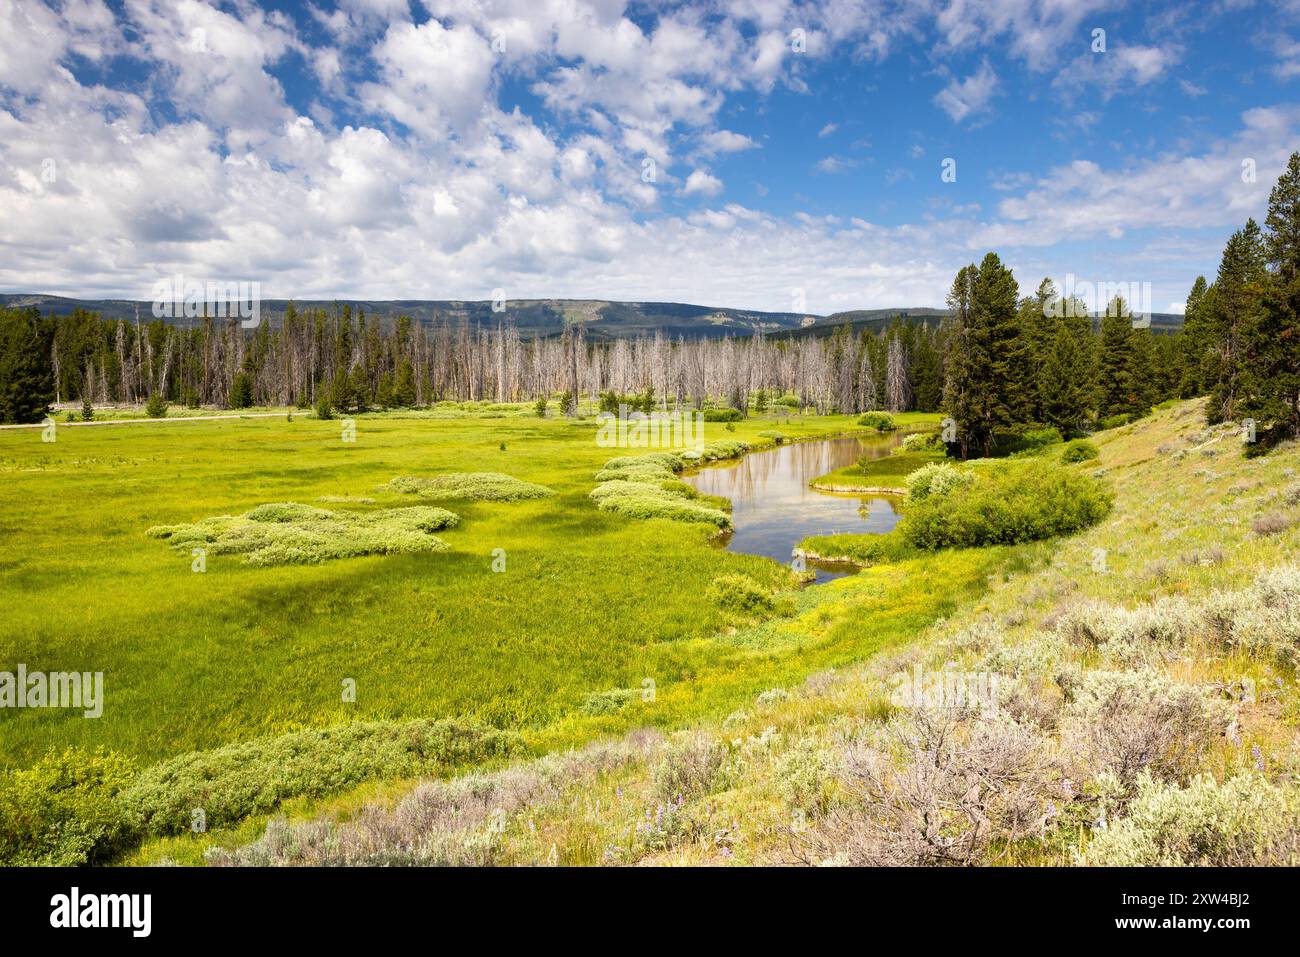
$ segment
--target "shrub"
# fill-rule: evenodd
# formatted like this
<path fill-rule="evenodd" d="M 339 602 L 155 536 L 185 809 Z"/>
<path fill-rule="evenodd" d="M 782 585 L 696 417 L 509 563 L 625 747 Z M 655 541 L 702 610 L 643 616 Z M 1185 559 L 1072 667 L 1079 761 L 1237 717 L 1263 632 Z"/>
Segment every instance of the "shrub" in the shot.
<path fill-rule="evenodd" d="M 431 500 L 511 501 L 543 498 L 554 494 L 551 489 L 497 472 L 477 472 L 473 473 L 452 473 L 429 477 L 399 476 L 380 488 L 383 490 L 414 495 Z"/>
<path fill-rule="evenodd" d="M 1132 610 L 1101 603 L 1088 603 L 1068 609 L 1056 621 L 1055 632 L 1074 644 L 1097 649 L 1108 659 L 1131 665 L 1145 662 L 1152 658 L 1169 657 L 1195 634 L 1199 626 L 1199 617 L 1194 608 L 1180 599 L 1163 598 L 1152 604 L 1139 606 Z"/>
<path fill-rule="evenodd" d="M 1252 524 L 1252 529 L 1257 536 L 1266 537 L 1279 534 L 1291 527 L 1292 521 L 1289 517 L 1281 513 L 1274 512 L 1262 514 L 1256 517 Z"/>
<path fill-rule="evenodd" d="M 928 494 L 915 500 L 909 491 L 908 508 L 898 527 L 909 544 L 917 548 L 964 547 L 1022 543 L 1072 533 L 1096 523 L 1109 512 L 1113 498 L 1097 480 L 1050 463 L 1034 460 L 984 466 L 974 471 L 974 481 L 959 480 L 939 496 L 927 486 Z"/>
<path fill-rule="evenodd" d="M 1131 413 L 1121 413 L 1101 419 L 1098 423 L 1098 430 L 1107 430 L 1116 428 L 1127 424 L 1133 421 L 1134 417 Z"/>
<path fill-rule="evenodd" d="M 52 751 L 30 768 L 0 773 L 0 866 L 72 866 L 101 862 L 130 842 L 130 828 L 117 803 L 117 796 L 133 780 L 134 766 L 127 757 L 98 750 L 93 753 L 72 749 L 60 753 Z"/>
<path fill-rule="evenodd" d="M 1063 438 L 1059 430 L 1051 426 L 1031 428 L 1015 433 L 1001 433 L 995 436 L 993 455 L 998 457 L 1015 455 L 1019 457 L 1034 456 L 1050 446 L 1062 443 Z"/>
<path fill-rule="evenodd" d="M 774 602 L 768 590 L 751 578 L 742 574 L 724 574 L 714 579 L 708 587 L 706 594 L 709 600 L 731 611 L 747 615 L 761 615 L 771 613 L 774 609 Z"/>
<path fill-rule="evenodd" d="M 786 437 L 782 432 L 773 430 L 759 432 L 759 436 L 763 438 L 769 438 L 777 445 L 781 445 L 786 441 Z"/>
<path fill-rule="evenodd" d="M 537 399 L 534 405 L 534 410 L 537 417 L 541 418 L 545 418 L 548 405 L 548 400 L 546 397 L 542 397 Z"/>
<path fill-rule="evenodd" d="M 919 468 L 908 475 L 906 482 L 908 503 L 923 501 L 931 496 L 941 497 L 953 489 L 971 484 L 975 477 L 971 471 L 946 463 L 930 463 Z"/>
<path fill-rule="evenodd" d="M 711 736 L 700 732 L 684 732 L 669 741 L 653 773 L 655 792 L 659 799 L 666 802 L 691 799 L 709 794 L 719 787 L 730 755 L 728 747 Z"/>
<path fill-rule="evenodd" d="M 1060 444 L 1063 440 L 1061 433 L 1056 427 L 1049 426 L 1041 428 L 1027 429 L 1021 433 L 1020 438 L 1023 448 L 1032 449 L 1039 449 L 1051 445 Z"/>
<path fill-rule="evenodd" d="M 864 742 L 850 745 L 843 755 L 840 779 L 851 805 L 842 807 L 804 841 L 819 861 L 861 866 L 901 866 L 981 863 L 1006 853 L 1015 841 L 1041 833 L 1051 799 L 1059 794 L 1056 761 L 1050 741 L 1034 728 L 1018 724 L 1004 715 L 972 721 L 952 710 L 919 710 L 888 722 L 880 743 Z"/>
<path fill-rule="evenodd" d="M 1214 591 L 1199 606 L 1203 630 L 1212 645 L 1226 649 L 1268 654 L 1289 667 L 1300 665 L 1300 566 L 1290 564 L 1263 571 L 1249 588 L 1239 591 Z"/>
<path fill-rule="evenodd" d="M 93 421 L 94 417 L 94 408 L 89 394 L 83 397 L 81 413 L 81 420 L 87 422 Z"/>
<path fill-rule="evenodd" d="M 317 418 L 321 420 L 329 420 L 333 418 L 333 404 L 328 394 L 322 392 L 315 406 L 315 413 Z"/>
<path fill-rule="evenodd" d="M 921 432 L 909 434 L 903 438 L 901 445 L 902 449 L 909 452 L 932 452 L 943 451 L 947 448 L 939 432 Z"/>
<path fill-rule="evenodd" d="M 864 414 L 857 420 L 859 425 L 866 428 L 872 428 L 881 433 L 895 430 L 897 427 L 892 416 L 887 413 L 879 411 L 871 411 Z"/>
<path fill-rule="evenodd" d="M 1184 788 L 1142 776 L 1127 815 L 1094 835 L 1080 863 L 1095 866 L 1201 866 L 1224 867 L 1257 866 L 1296 866 L 1300 861 L 1300 793 L 1294 785 L 1277 786 L 1256 774 L 1242 774 L 1220 784 L 1208 776 L 1198 776 Z"/>
<path fill-rule="evenodd" d="M 1099 455 L 1097 447 L 1089 441 L 1081 439 L 1076 439 L 1066 444 L 1061 455 L 1061 463 L 1070 464 L 1097 459 Z"/>
<path fill-rule="evenodd" d="M 637 689 L 627 689 L 619 688 L 588 694 L 581 706 L 581 711 L 585 714 L 596 716 L 610 715 L 618 712 L 634 701 L 640 693 Z"/>
<path fill-rule="evenodd" d="M 211 554 L 244 554 L 246 563 L 257 565 L 306 564 L 371 554 L 428 553 L 446 550 L 447 544 L 431 533 L 458 524 L 458 515 L 442 509 L 424 506 L 365 512 L 333 511 L 295 503 L 274 503 L 260 506 L 241 516 L 215 516 L 195 523 L 152 527 L 145 533 L 151 537 L 165 539 L 180 552 L 201 546 Z"/>
<path fill-rule="evenodd" d="M 189 829 L 193 809 L 202 808 L 208 827 L 229 825 L 255 814 L 268 813 L 291 797 L 323 797 L 367 780 L 437 774 L 455 766 L 509 756 L 522 750 L 522 739 L 514 732 L 504 732 L 475 721 L 418 719 L 413 721 L 356 723 L 265 738 L 177 756 L 145 770 L 119 798 L 130 820 L 145 833 L 156 835 L 177 834 Z"/>
<path fill-rule="evenodd" d="M 230 850 L 213 848 L 205 855 L 209 865 L 424 865 L 463 866 L 501 863 L 506 842 L 501 828 L 512 815 L 519 817 L 566 791 L 583 790 L 586 782 L 645 759 L 659 744 L 655 732 L 645 732 L 616 742 L 600 742 L 576 751 L 553 752 L 526 764 L 513 764 L 498 770 L 472 772 L 452 779 L 423 782 L 395 804 L 382 798 L 367 805 L 359 814 L 342 821 L 331 815 L 293 824 L 280 820 L 269 821 L 264 836 L 252 844 Z"/>
<path fill-rule="evenodd" d="M 163 394 L 159 391 L 155 391 L 148 399 L 145 406 L 145 412 L 147 417 L 152 418 L 161 418 L 165 417 L 168 409 L 168 404 Z"/>
<path fill-rule="evenodd" d="M 1184 780 L 1199 766 L 1200 760 L 1214 741 L 1223 735 L 1231 719 L 1231 710 L 1225 702 L 1211 699 L 1204 690 L 1173 681 L 1157 671 L 1087 671 L 1064 713 L 1062 741 L 1066 751 L 1094 775 L 1109 771 L 1128 794 L 1144 771 L 1162 780 Z"/>
<path fill-rule="evenodd" d="M 835 758 L 833 753 L 805 740 L 779 756 L 774 764 L 774 776 L 781 794 L 787 805 L 813 818 L 821 816 L 828 810 L 836 789 Z"/>
<path fill-rule="evenodd" d="M 724 408 L 715 408 L 705 409 L 703 413 L 705 422 L 735 422 L 740 421 L 745 417 L 741 410 L 734 408 L 726 407 Z"/>

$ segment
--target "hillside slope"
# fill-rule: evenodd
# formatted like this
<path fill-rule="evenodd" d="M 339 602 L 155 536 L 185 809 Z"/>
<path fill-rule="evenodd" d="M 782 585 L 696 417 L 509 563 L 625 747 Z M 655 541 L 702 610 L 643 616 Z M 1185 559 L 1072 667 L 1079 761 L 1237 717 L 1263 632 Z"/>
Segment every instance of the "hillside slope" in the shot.
<path fill-rule="evenodd" d="M 475 327 L 495 327 L 504 320 L 510 320 L 524 337 L 558 335 L 567 323 L 582 321 L 589 341 L 606 341 L 660 333 L 673 339 L 750 335 L 757 330 L 779 338 L 829 335 L 846 326 L 856 333 L 867 330 L 876 334 L 898 320 L 938 324 L 948 311 L 927 307 L 900 307 L 842 312 L 827 316 L 790 312 L 771 312 L 679 303 L 554 299 L 509 299 L 503 312 L 494 311 L 492 300 L 340 300 L 388 324 L 403 316 L 425 323 L 447 322 L 455 325 L 465 321 Z M 36 307 L 44 314 L 65 315 L 79 309 L 133 322 L 138 314 L 146 322 L 151 316 L 151 302 L 119 299 L 89 300 L 39 294 L 0 294 L 0 308 Z M 1152 313 L 1152 329 L 1157 332 L 1173 332 L 1182 327 L 1182 315 Z M 289 300 L 267 299 L 261 303 L 261 315 L 276 325 L 283 315 Z M 299 310 L 334 307 L 335 300 L 293 300 Z"/>
<path fill-rule="evenodd" d="M 403 797 L 342 805 L 306 821 L 273 820 L 261 840 L 208 854 L 211 863 L 836 863 L 881 864 L 987 863 L 1296 863 L 1300 858 L 1295 663 L 1300 642 L 1300 569 L 1291 564 L 1298 536 L 1300 448 L 1289 444 L 1262 458 L 1246 459 L 1232 426 L 1205 429 L 1200 401 L 1174 405 L 1134 424 L 1095 436 L 1101 459 L 1078 466 L 1102 475 L 1116 494 L 1111 517 L 1074 539 L 1032 547 L 949 617 L 860 664 L 814 675 L 798 687 L 770 690 L 723 721 L 665 735 L 651 730 L 495 771 L 421 785 Z M 797 618 L 814 642 L 819 628 L 876 628 L 875 620 L 842 596 L 902 580 L 916 592 L 944 588 L 944 576 L 922 562 L 874 569 L 817 590 L 824 596 Z"/>
<path fill-rule="evenodd" d="M 769 312 L 678 303 L 553 299 L 508 299 L 501 311 L 495 311 L 491 300 L 338 300 L 388 324 L 403 316 L 425 323 L 447 322 L 454 326 L 464 321 L 475 327 L 495 327 L 503 321 L 511 321 L 523 336 L 559 334 L 567 323 L 583 322 L 588 340 L 598 341 L 661 333 L 670 338 L 681 336 L 689 338 L 748 335 L 757 330 L 769 332 L 798 328 L 817 320 L 814 315 L 785 312 Z M 65 315 L 81 308 L 107 317 L 133 321 L 138 314 L 144 322 L 151 318 L 152 302 L 113 299 L 87 300 L 37 294 L 0 294 L 0 307 L 17 308 L 35 306 L 45 314 Z M 263 299 L 260 314 L 274 325 L 282 317 L 289 300 Z M 293 300 L 297 310 L 335 307 L 335 300 Z"/>

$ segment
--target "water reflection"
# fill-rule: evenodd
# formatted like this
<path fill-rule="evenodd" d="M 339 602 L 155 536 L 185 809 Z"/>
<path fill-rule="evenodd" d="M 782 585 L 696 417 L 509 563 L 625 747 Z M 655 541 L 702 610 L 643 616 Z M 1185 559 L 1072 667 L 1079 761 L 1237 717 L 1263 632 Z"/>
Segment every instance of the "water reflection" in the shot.
<path fill-rule="evenodd" d="M 891 500 L 877 496 L 856 496 L 822 493 L 809 488 L 809 482 L 825 473 L 850 465 L 863 456 L 884 457 L 900 441 L 896 437 L 876 439 L 841 438 L 797 443 L 754 454 L 683 477 L 704 494 L 725 496 L 733 502 L 732 518 L 735 526 L 725 546 L 733 551 L 763 555 L 788 564 L 794 546 L 806 536 L 840 533 L 882 533 L 891 530 L 900 519 Z M 853 568 L 828 564 L 809 565 L 820 583 L 852 572 Z"/>

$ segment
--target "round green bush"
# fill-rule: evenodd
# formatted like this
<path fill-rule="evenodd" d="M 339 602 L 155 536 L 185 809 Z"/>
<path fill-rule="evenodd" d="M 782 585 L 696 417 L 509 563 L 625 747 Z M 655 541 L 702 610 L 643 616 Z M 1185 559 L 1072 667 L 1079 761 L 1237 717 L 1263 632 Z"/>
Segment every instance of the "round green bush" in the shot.
<path fill-rule="evenodd" d="M 972 480 L 948 486 L 942 494 L 929 493 L 916 500 L 910 494 L 906 511 L 898 527 L 908 544 L 918 548 L 968 547 L 1009 544 L 1039 540 L 1072 533 L 1095 524 L 1110 512 L 1112 496 L 1096 479 L 1052 463 L 1031 459 L 995 463 L 971 471 Z"/>
<path fill-rule="evenodd" d="M 888 413 L 877 411 L 872 411 L 864 414 L 858 419 L 858 425 L 868 428 L 873 428 L 880 432 L 894 431 L 897 427 L 893 418 Z"/>
<path fill-rule="evenodd" d="M 1092 460 L 1098 458 L 1099 452 L 1095 445 L 1085 440 L 1074 440 L 1066 445 L 1061 456 L 1061 462 L 1068 464 Z"/>
<path fill-rule="evenodd" d="M 974 481 L 974 474 L 971 470 L 944 463 L 930 463 L 912 472 L 906 479 L 908 502 L 913 503 L 925 500 L 931 496 L 942 496 L 955 488 L 967 485 Z"/>
<path fill-rule="evenodd" d="M 729 610 L 745 614 L 763 614 L 773 611 L 774 603 L 769 591 L 753 579 L 742 574 L 724 574 L 714 579 L 708 588 L 707 595 L 711 601 Z"/>

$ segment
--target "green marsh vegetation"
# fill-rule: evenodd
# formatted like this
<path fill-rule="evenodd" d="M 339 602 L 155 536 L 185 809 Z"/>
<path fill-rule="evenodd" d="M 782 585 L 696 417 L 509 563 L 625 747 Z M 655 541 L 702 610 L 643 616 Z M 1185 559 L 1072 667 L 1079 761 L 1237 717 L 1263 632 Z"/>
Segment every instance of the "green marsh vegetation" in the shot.
<path fill-rule="evenodd" d="M 273 503 L 261 505 L 240 516 L 218 516 L 187 524 L 156 526 L 147 530 L 145 535 L 166 540 L 174 549 L 192 554 L 241 555 L 253 565 L 310 564 L 328 560 L 379 554 L 413 554 L 446 551 L 446 543 L 431 533 L 457 525 L 459 516 L 441 508 L 417 507 L 356 512 L 318 508 L 297 503 Z"/>
<path fill-rule="evenodd" d="M 991 558 L 964 562 L 943 592 L 913 597 L 900 581 L 855 583 L 844 591 L 798 592 L 789 568 L 711 546 L 714 525 L 603 512 L 590 497 L 610 452 L 595 445 L 595 422 L 539 418 L 521 415 L 355 416 L 356 442 L 341 441 L 341 422 L 304 416 L 144 424 L 60 431 L 56 443 L 41 443 L 38 431 L 0 433 L 6 552 L 0 657 L 32 668 L 104 671 L 107 703 L 102 717 L 91 721 L 54 709 L 3 712 L 4 763 L 10 774 L 61 756 L 41 780 L 90 776 L 88 806 L 121 805 L 128 786 L 174 761 L 202 768 L 237 746 L 274 749 L 288 736 L 359 723 L 463 720 L 519 735 L 526 749 L 543 751 L 640 724 L 675 726 L 729 710 L 766 687 L 866 655 L 881 642 L 895 642 L 953 607 L 954 595 L 981 589 Z M 446 550 L 364 555 L 302 564 L 249 564 L 246 559 L 288 535 L 300 548 L 321 522 L 347 534 L 402 515 L 422 517 L 402 532 L 445 542 Z M 390 486 L 395 477 L 458 476 L 450 486 L 500 489 L 502 481 L 463 478 L 470 463 L 554 494 L 524 498 L 457 497 L 452 512 L 410 503 L 414 495 Z M 771 419 L 755 417 L 706 435 L 705 459 L 773 445 Z M 228 787 L 295 801 L 258 760 L 227 762 Z M 791 441 L 860 430 L 853 416 L 782 417 L 781 432 Z M 436 771 L 382 760 L 355 779 L 325 775 L 330 790 Z M 882 623 L 868 632 L 835 623 L 835 609 L 866 601 Z M 162 840 L 176 828 L 153 811 L 132 839 Z M 94 858 L 123 846 L 115 823 L 84 851 Z M 101 747 L 108 772 L 76 771 Z M 192 547 L 207 547 L 206 572 L 192 571 Z M 7 779 L 0 791 L 30 793 L 30 780 Z M 222 816 L 198 845 L 230 831 Z M 625 478 L 646 466 L 616 462 Z M 655 685 L 654 701 L 641 700 L 646 678 Z M 493 571 L 496 549 L 503 550 L 504 572 Z M 355 687 L 355 701 L 344 701 L 344 682 Z"/>
<path fill-rule="evenodd" d="M 429 477 L 411 476 L 399 476 L 382 487 L 388 491 L 409 494 L 428 499 L 463 499 L 479 501 L 514 501 L 543 498 L 553 494 L 551 490 L 536 484 L 522 481 L 511 476 L 492 472 L 454 473 Z"/>

